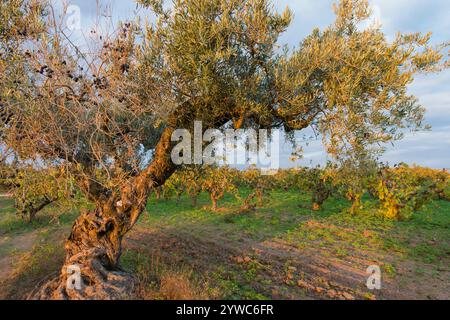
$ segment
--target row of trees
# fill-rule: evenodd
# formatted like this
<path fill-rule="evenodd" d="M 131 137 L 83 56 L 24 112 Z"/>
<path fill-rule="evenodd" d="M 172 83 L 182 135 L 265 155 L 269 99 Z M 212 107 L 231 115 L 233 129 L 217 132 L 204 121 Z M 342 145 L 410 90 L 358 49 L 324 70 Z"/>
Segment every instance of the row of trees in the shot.
<path fill-rule="evenodd" d="M 210 197 L 212 205 L 212 210 L 218 210 L 218 201 L 227 193 L 231 193 L 236 191 L 236 187 L 234 181 L 234 170 L 232 170 L 227 167 L 217 168 L 210 166 L 190 166 L 182 169 L 170 177 L 163 186 L 156 190 L 157 198 L 159 198 L 160 191 L 166 199 L 176 196 L 178 202 L 182 194 L 186 194 L 192 199 L 192 203 L 195 207 L 197 204 L 198 197 L 202 191 L 208 193 Z"/>
<path fill-rule="evenodd" d="M 311 198 L 310 208 L 318 211 L 331 196 L 345 198 L 351 203 L 350 212 L 356 215 L 363 207 L 362 198 L 365 194 L 379 201 L 381 213 L 384 217 L 397 220 L 408 219 L 412 213 L 419 210 L 433 199 L 450 201 L 450 175 L 447 171 L 401 164 L 394 167 L 376 166 L 362 168 L 365 174 L 364 178 L 356 178 L 359 172 L 329 163 L 326 167 L 281 169 L 273 175 L 262 175 L 259 169 L 253 167 L 242 171 L 227 167 L 201 166 L 186 166 L 170 177 L 163 186 L 153 189 L 157 200 L 163 198 L 167 200 L 175 198 L 178 203 L 182 195 L 187 195 L 192 201 L 192 206 L 197 206 L 199 196 L 203 191 L 209 195 L 213 212 L 219 209 L 219 202 L 227 193 L 242 201 L 243 210 L 262 206 L 272 190 L 293 191 L 309 194 Z M 36 169 L 29 166 L 19 169 L 3 165 L 0 170 L 0 185 L 14 197 L 18 214 L 23 218 L 32 221 L 38 212 L 54 202 L 63 207 L 73 206 L 81 202 L 81 196 L 72 180 L 59 168 Z M 249 194 L 245 199 L 241 199 L 239 189 L 250 190 Z"/>
<path fill-rule="evenodd" d="M 365 194 L 379 202 L 381 216 L 391 219 L 401 220 L 410 218 L 412 213 L 419 210 L 433 199 L 450 201 L 450 174 L 446 171 L 401 164 L 394 167 L 378 166 L 374 163 L 369 167 L 360 168 L 359 171 L 364 171 L 365 176 L 360 178 L 354 168 L 339 167 L 330 163 L 326 167 L 285 169 L 280 169 L 275 175 L 261 175 L 260 170 L 253 168 L 241 171 L 224 167 L 186 167 L 175 174 L 157 191 L 163 193 L 166 200 L 174 196 L 179 200 L 182 195 L 188 195 L 193 201 L 193 205 L 197 205 L 197 198 L 202 191 L 206 191 L 210 196 L 213 210 L 218 209 L 217 202 L 227 193 L 232 194 L 243 202 L 243 208 L 264 206 L 265 196 L 274 190 L 294 190 L 300 193 L 308 193 L 311 197 L 310 206 L 312 210 L 320 210 L 325 201 L 333 196 L 345 198 L 351 203 L 350 212 L 356 215 L 363 207 L 362 199 Z M 238 191 L 241 187 L 250 190 L 250 195 L 245 199 L 241 199 Z M 257 203 L 250 203 L 254 198 Z"/>

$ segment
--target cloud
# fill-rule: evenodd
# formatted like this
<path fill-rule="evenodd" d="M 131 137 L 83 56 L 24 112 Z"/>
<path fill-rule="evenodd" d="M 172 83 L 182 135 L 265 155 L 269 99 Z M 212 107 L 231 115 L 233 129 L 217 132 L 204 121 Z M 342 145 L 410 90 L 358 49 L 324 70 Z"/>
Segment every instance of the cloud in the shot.
<path fill-rule="evenodd" d="M 275 0 L 274 3 L 279 11 L 284 10 L 287 6 L 294 12 L 294 18 L 291 25 L 285 34 L 284 33 L 279 41 L 283 44 L 287 44 L 291 46 L 296 46 L 306 36 L 311 33 L 312 30 L 317 27 L 325 27 L 331 24 L 334 20 L 334 14 L 332 8 L 333 1 L 329 0 L 323 0 L 319 1 L 315 0 Z"/>
<path fill-rule="evenodd" d="M 450 21 L 448 18 L 450 15 L 450 3 L 446 0 L 422 1 L 424 0 L 372 0 L 371 3 L 380 7 L 383 26 L 385 32 L 392 35 L 399 31 L 405 32 L 430 31 L 434 31 L 436 35 L 435 40 L 436 42 L 448 40 L 450 25 Z"/>
<path fill-rule="evenodd" d="M 407 134 L 403 140 L 397 142 L 394 146 L 389 148 L 383 158 L 383 160 L 393 163 L 405 162 L 411 164 L 418 164 L 435 168 L 450 168 L 450 126 L 445 126 L 438 130 L 427 132 L 422 132 L 414 134 Z"/>

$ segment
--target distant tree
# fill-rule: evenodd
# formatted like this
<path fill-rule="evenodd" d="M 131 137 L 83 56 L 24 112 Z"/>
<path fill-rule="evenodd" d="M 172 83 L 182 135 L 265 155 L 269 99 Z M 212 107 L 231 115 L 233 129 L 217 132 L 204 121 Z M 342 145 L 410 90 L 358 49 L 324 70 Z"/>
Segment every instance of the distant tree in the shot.
<path fill-rule="evenodd" d="M 205 171 L 202 186 L 202 190 L 208 192 L 212 204 L 211 208 L 214 212 L 218 210 L 218 201 L 224 197 L 226 193 L 235 193 L 237 190 L 233 182 L 233 177 L 228 167 L 222 167 L 218 168 L 212 167 L 207 167 Z"/>
<path fill-rule="evenodd" d="M 436 183 L 436 190 L 437 198 L 440 200 L 450 201 L 450 175 L 448 171 L 444 169 L 445 170 L 439 171 L 441 172 L 436 173 L 435 177 Z"/>
<path fill-rule="evenodd" d="M 163 187 L 161 186 L 157 186 L 159 187 L 155 187 L 154 189 L 156 200 L 159 200 L 161 197 L 162 192 L 163 194 Z"/>
<path fill-rule="evenodd" d="M 183 176 L 181 171 L 180 171 L 175 174 L 174 174 L 169 178 L 166 181 L 163 187 L 163 191 L 164 197 L 167 201 L 168 200 L 174 196 L 175 196 L 177 204 L 179 204 L 181 197 L 186 190 L 186 186 L 184 182 Z"/>
<path fill-rule="evenodd" d="M 380 213 L 387 218 L 397 220 L 406 220 L 410 218 L 414 212 L 417 212 L 433 199 L 440 199 L 442 195 L 442 190 L 449 180 L 448 174 L 442 171 L 418 167 L 410 167 L 404 164 L 391 168 L 382 169 L 378 182 L 377 194 L 381 204 Z"/>
<path fill-rule="evenodd" d="M 36 168 L 29 164 L 21 163 L 10 154 L 6 153 L 4 158 L 0 160 L 0 192 L 4 192 L 10 197 L 14 198 L 18 215 L 30 222 L 34 220 L 38 212 L 50 205 L 58 202 L 66 207 L 80 203 L 76 187 L 74 182 L 64 171 L 64 167 L 57 166 L 45 168 Z"/>
<path fill-rule="evenodd" d="M 334 191 L 336 191 L 335 182 L 333 178 L 333 173 L 336 168 L 329 162 L 324 170 L 319 166 L 312 168 L 303 168 L 299 175 L 301 176 L 298 180 L 298 188 L 303 191 L 306 191 L 311 194 L 311 209 L 315 211 L 320 210 L 327 199 L 332 196 Z"/>
<path fill-rule="evenodd" d="M 246 186 L 254 190 L 255 197 L 256 197 L 258 202 L 258 206 L 263 206 L 264 202 L 264 198 L 268 193 L 274 186 L 274 179 L 271 177 L 266 175 L 262 175 L 259 169 L 255 167 L 246 169 L 241 176 L 244 181 Z"/>
<path fill-rule="evenodd" d="M 11 179 L 15 176 L 16 172 L 13 167 L 4 161 L 4 159 L 0 159 L 0 192 L 3 193 L 8 193 L 10 192 L 12 187 L 11 183 Z"/>
<path fill-rule="evenodd" d="M 284 128 L 288 134 L 311 126 L 322 135 L 327 151 L 335 157 L 345 153 L 349 146 L 368 149 L 401 137 L 401 129 L 407 127 L 414 129 L 422 127 L 424 110 L 406 90 L 417 72 L 439 71 L 443 63 L 442 47 L 432 48 L 429 44 L 430 35 L 400 35 L 390 43 L 379 28 L 359 29 L 358 24 L 369 17 L 368 2 L 363 0 L 341 0 L 336 8 L 336 21 L 324 31 L 316 30 L 294 49 L 280 53 L 278 39 L 290 24 L 292 13 L 288 10 L 280 14 L 275 12 L 271 0 L 175 0 L 169 10 L 158 0 L 139 0 L 156 14 L 156 21 L 144 27 L 135 22 L 124 22 L 110 35 L 93 33 L 90 50 L 85 52 L 75 46 L 51 12 L 41 1 L 12 0 L 0 3 L 0 67 L 1 143 L 14 151 L 21 160 L 64 165 L 85 197 L 94 204 L 94 209 L 81 214 L 73 226 L 65 247 L 67 252 L 61 274 L 42 288 L 35 297 L 73 299 L 124 297 L 132 290 L 133 278 L 119 267 L 123 238 L 134 225 L 146 207 L 148 195 L 155 188 L 162 185 L 179 168 L 171 160 L 172 134 L 178 127 L 193 131 L 195 120 L 203 121 L 203 130 L 214 128 Z M 82 290 L 67 290 L 68 268 L 71 264 L 81 266 Z"/>
<path fill-rule="evenodd" d="M 298 188 L 298 182 L 300 170 L 296 169 L 281 169 L 273 176 L 274 180 L 274 184 L 276 188 L 281 189 L 285 191 L 286 191 Z"/>
<path fill-rule="evenodd" d="M 10 191 L 15 200 L 15 205 L 19 215 L 30 222 L 34 220 L 37 214 L 42 210 L 48 206 L 56 203 L 63 204 L 67 207 L 72 203 L 76 203 L 76 198 L 77 192 L 73 180 L 68 178 L 62 168 L 53 168 L 37 169 L 30 166 L 26 166 L 16 170 L 15 174 L 7 180 L 10 186 Z"/>
<path fill-rule="evenodd" d="M 355 214 L 359 213 L 363 206 L 361 201 L 364 194 L 369 191 L 372 181 L 377 178 L 377 173 L 379 169 L 379 165 L 376 160 L 367 157 L 367 155 L 357 155 L 357 154 L 352 157 L 344 159 L 338 165 L 335 169 L 330 171 L 329 174 L 334 184 L 337 188 L 352 204 L 351 208 L 349 209 L 350 213 Z"/>
<path fill-rule="evenodd" d="M 202 187 L 204 183 L 205 175 L 205 168 L 200 165 L 187 166 L 189 167 L 184 168 L 183 173 L 183 179 L 187 195 L 191 198 L 193 206 L 196 208 L 199 196 L 202 191 Z"/>

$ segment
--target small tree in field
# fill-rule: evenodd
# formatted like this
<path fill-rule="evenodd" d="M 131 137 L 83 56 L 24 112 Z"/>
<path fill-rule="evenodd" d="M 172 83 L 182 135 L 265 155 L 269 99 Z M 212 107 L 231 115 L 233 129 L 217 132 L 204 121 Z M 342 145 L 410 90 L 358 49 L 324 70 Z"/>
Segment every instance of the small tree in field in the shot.
<path fill-rule="evenodd" d="M 73 226 L 65 246 L 66 256 L 60 275 L 48 283 L 35 296 L 40 298 L 83 299 L 120 298 L 131 294 L 134 282 L 131 276 L 120 268 L 122 239 L 135 224 L 146 207 L 147 199 L 152 190 L 164 184 L 179 167 L 171 161 L 172 135 L 179 127 L 193 132 L 194 121 L 202 121 L 203 129 L 250 128 L 282 128 L 289 133 L 312 126 L 321 133 L 328 152 L 334 156 L 342 154 L 349 146 L 362 145 L 367 148 L 400 138 L 399 129 L 422 127 L 424 110 L 406 90 L 417 72 L 439 71 L 444 61 L 440 49 L 429 46 L 430 35 L 400 35 L 390 43 L 379 28 L 358 29 L 359 23 L 369 17 L 368 2 L 363 0 L 342 0 L 336 7 L 336 21 L 323 31 L 316 30 L 299 44 L 295 50 L 280 52 L 277 40 L 290 24 L 292 13 L 288 10 L 280 14 L 275 11 L 270 0 L 175 0 L 168 10 L 161 0 L 139 0 L 141 4 L 150 8 L 156 16 L 156 21 L 143 26 L 137 22 L 123 22 L 112 34 L 101 34 L 93 29 L 89 51 L 76 47 L 42 1 L 14 0 L 0 3 L 0 142 L 21 160 L 51 166 L 58 163 L 73 176 L 78 188 L 93 205 L 93 209 L 80 215 Z M 78 265 L 82 274 L 82 290 L 68 290 L 67 282 L 71 265 Z"/>
<path fill-rule="evenodd" d="M 243 172 L 241 176 L 246 186 L 254 190 L 254 194 L 258 201 L 258 206 L 263 206 L 264 202 L 264 198 L 267 194 L 269 190 L 271 190 L 274 186 L 274 182 L 272 178 L 266 175 L 262 175 L 259 169 L 255 167 L 247 169 Z"/>
<path fill-rule="evenodd" d="M 437 172 L 435 170 L 434 178 L 435 176 L 435 181 L 437 198 L 440 200 L 450 201 L 450 175 L 448 171 L 444 169 L 444 170 Z"/>
<path fill-rule="evenodd" d="M 191 198 L 193 207 L 197 207 L 198 198 L 201 192 L 202 192 L 202 188 L 204 184 L 204 179 L 205 171 L 203 166 L 195 165 L 184 168 L 182 177 L 184 182 L 185 188 L 187 195 Z"/>
<path fill-rule="evenodd" d="M 333 181 L 333 183 L 342 194 L 350 201 L 352 205 L 348 211 L 352 214 L 356 214 L 360 212 L 363 206 L 362 201 L 361 202 L 363 196 L 369 189 L 372 181 L 376 178 L 379 166 L 376 161 L 366 157 L 366 155 L 361 155 L 344 159 L 337 168 L 329 172 Z"/>
<path fill-rule="evenodd" d="M 186 189 L 186 185 L 185 185 L 182 172 L 181 171 L 174 174 L 164 183 L 163 190 L 164 197 L 166 200 L 170 199 L 173 195 L 176 197 L 176 201 L 178 205 L 179 203 L 182 195 L 185 191 Z"/>
<path fill-rule="evenodd" d="M 164 190 L 163 191 L 163 187 L 159 186 L 157 187 L 156 187 L 152 190 L 154 191 L 156 200 L 162 199 L 161 198 L 161 194 L 163 194 Z"/>
<path fill-rule="evenodd" d="M 300 170 L 294 169 L 285 169 L 281 170 L 281 169 L 273 176 L 274 180 L 274 187 L 285 191 L 296 189 L 299 187 L 298 182 Z"/>
<path fill-rule="evenodd" d="M 234 193 L 238 191 L 233 183 L 233 177 L 231 173 L 229 168 L 225 167 L 216 168 L 212 167 L 208 167 L 205 171 L 204 176 L 202 187 L 203 191 L 207 191 L 211 199 L 212 207 L 213 212 L 218 210 L 218 201 L 223 198 L 226 193 Z"/>
<path fill-rule="evenodd" d="M 15 200 L 15 205 L 21 217 L 31 222 L 41 210 L 56 202 L 69 204 L 75 198 L 77 191 L 74 186 L 73 181 L 69 180 L 63 171 L 59 168 L 36 169 L 29 166 L 23 167 L 17 171 L 15 175 L 8 180 L 11 187 L 11 193 Z"/>
<path fill-rule="evenodd" d="M 300 177 L 298 180 L 298 187 L 300 190 L 307 191 L 311 194 L 311 206 L 312 210 L 317 211 L 321 209 L 325 201 L 332 195 L 335 190 L 335 185 L 330 171 L 336 169 L 331 167 L 329 163 L 325 169 L 320 168 L 320 166 L 313 168 L 303 168 L 300 173 Z"/>
<path fill-rule="evenodd" d="M 11 183 L 11 179 L 15 176 L 16 172 L 12 166 L 7 163 L 5 158 L 0 158 L 0 193 L 9 193 L 12 186 Z"/>

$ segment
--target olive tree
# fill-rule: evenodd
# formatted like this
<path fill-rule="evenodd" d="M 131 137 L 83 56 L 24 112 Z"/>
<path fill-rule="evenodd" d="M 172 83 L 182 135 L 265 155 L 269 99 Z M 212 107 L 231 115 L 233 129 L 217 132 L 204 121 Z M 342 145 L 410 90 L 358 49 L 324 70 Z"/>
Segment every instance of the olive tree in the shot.
<path fill-rule="evenodd" d="M 17 210 L 17 214 L 22 218 L 32 222 L 38 213 L 50 205 L 56 204 L 60 205 L 57 209 L 73 207 L 80 204 L 76 196 L 77 192 L 74 187 L 73 182 L 62 169 L 58 167 L 41 169 L 37 169 L 30 166 L 15 167 L 13 176 L 12 174 L 5 182 L 10 186 L 9 190 L 15 201 L 15 206 Z"/>
<path fill-rule="evenodd" d="M 205 171 L 202 183 L 202 190 L 207 192 L 209 194 L 211 201 L 211 210 L 216 212 L 219 208 L 217 203 L 224 197 L 226 193 L 232 193 L 236 196 L 238 191 L 236 187 L 233 182 L 233 178 L 232 171 L 227 167 L 223 167 L 217 168 L 208 166 Z"/>
<path fill-rule="evenodd" d="M 336 7 L 336 21 L 324 31 L 316 30 L 293 50 L 279 50 L 278 39 L 290 24 L 292 13 L 288 10 L 278 14 L 270 0 L 173 0 L 168 10 L 162 0 L 140 0 L 140 4 L 153 11 L 156 20 L 143 25 L 137 22 L 124 22 L 108 36 L 92 29 L 89 50 L 76 47 L 57 20 L 51 7 L 41 12 L 35 8 L 35 1 L 6 1 L 17 5 L 17 12 L 9 15 L 10 6 L 2 7 L 1 34 L 0 90 L 2 111 L 1 142 L 24 160 L 64 165 L 85 197 L 94 204 L 94 209 L 81 214 L 74 224 L 66 244 L 66 258 L 59 276 L 45 285 L 34 297 L 63 299 L 118 298 L 131 293 L 133 277 L 122 270 L 119 263 L 123 238 L 134 225 L 145 208 L 148 196 L 154 188 L 162 185 L 179 168 L 171 161 L 172 133 L 179 128 L 193 130 L 195 121 L 202 121 L 203 129 L 247 128 L 284 129 L 288 134 L 312 126 L 322 134 L 328 153 L 338 156 L 350 147 L 367 149 L 400 137 L 400 129 L 422 127 L 424 110 L 406 88 L 417 72 L 439 71 L 443 61 L 440 49 L 429 46 L 430 35 L 400 35 L 391 43 L 378 28 L 360 29 L 358 24 L 369 17 L 368 2 L 363 0 L 342 0 Z M 35 34 L 33 28 L 20 30 L 21 20 L 34 10 L 31 19 L 39 16 L 46 30 Z M 82 276 L 81 290 L 70 290 L 67 283 L 72 265 L 79 266 Z M 10 36 L 18 40 L 12 48 Z"/>

